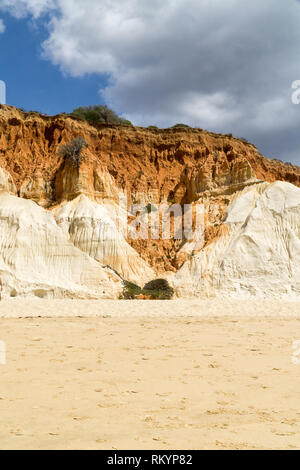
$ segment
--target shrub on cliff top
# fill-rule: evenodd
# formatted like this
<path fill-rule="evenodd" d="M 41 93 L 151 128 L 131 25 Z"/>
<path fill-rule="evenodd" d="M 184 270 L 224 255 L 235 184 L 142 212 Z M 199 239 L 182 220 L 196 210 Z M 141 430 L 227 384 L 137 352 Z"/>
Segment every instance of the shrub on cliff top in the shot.
<path fill-rule="evenodd" d="M 70 162 L 72 166 L 75 166 L 78 170 L 80 166 L 85 157 L 82 153 L 83 148 L 87 148 L 89 146 L 88 145 L 84 138 L 80 136 L 80 137 L 75 138 L 69 143 L 62 145 L 59 149 L 59 153 L 64 159 L 69 161 Z"/>
<path fill-rule="evenodd" d="M 186 124 L 181 123 L 177 123 L 179 124 L 175 124 L 175 125 L 171 127 L 174 128 L 190 128 L 190 126 Z"/>
<path fill-rule="evenodd" d="M 71 115 L 86 120 L 91 123 L 108 124 L 116 124 L 131 125 L 133 124 L 129 121 L 118 116 L 115 112 L 104 105 L 97 105 L 93 106 L 79 107 L 74 109 Z"/>

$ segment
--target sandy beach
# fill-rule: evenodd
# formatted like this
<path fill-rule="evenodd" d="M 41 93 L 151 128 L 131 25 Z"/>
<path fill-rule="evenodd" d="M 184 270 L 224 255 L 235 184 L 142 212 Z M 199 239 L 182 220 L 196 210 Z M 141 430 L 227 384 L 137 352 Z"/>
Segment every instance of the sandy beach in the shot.
<path fill-rule="evenodd" d="M 6 364 L 0 365 L 0 449 L 300 449 L 300 366 L 291 361 L 293 341 L 300 340 L 300 302 L 188 300 L 154 302 L 148 301 L 15 300 L 0 302 L 0 341 L 6 342 Z"/>

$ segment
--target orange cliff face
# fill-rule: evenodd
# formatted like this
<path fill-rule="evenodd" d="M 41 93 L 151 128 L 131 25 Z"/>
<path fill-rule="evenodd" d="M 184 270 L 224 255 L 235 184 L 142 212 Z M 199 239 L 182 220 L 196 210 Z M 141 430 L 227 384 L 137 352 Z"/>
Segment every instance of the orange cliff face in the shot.
<path fill-rule="evenodd" d="M 70 201 L 80 194 L 98 202 L 108 199 L 118 202 L 118 192 L 126 190 L 131 203 L 147 204 L 164 202 L 185 204 L 200 201 L 206 208 L 205 245 L 209 244 L 225 232 L 224 223 L 226 216 L 226 209 L 239 191 L 260 181 L 273 182 L 278 180 L 289 182 L 300 188 L 300 167 L 262 157 L 254 145 L 243 140 L 226 135 L 214 134 L 200 129 L 178 128 L 160 130 L 126 126 L 90 125 L 86 122 L 64 115 L 50 117 L 33 112 L 26 113 L 10 106 L 0 105 L 0 167 L 8 171 L 14 181 L 18 196 L 32 200 L 49 209 L 65 201 Z M 180 252 L 181 242 L 174 240 L 128 240 L 131 245 L 157 272 L 176 271 L 187 258 Z M 82 136 L 88 144 L 88 149 L 84 151 L 86 158 L 79 171 L 67 165 L 58 152 L 59 146 L 78 136 Z"/>
<path fill-rule="evenodd" d="M 58 149 L 61 144 L 71 141 L 75 137 L 81 135 L 88 142 L 87 158 L 81 170 L 78 190 L 90 193 L 106 191 L 100 175 L 107 172 L 112 183 L 116 188 L 127 189 L 133 200 L 158 201 L 167 200 L 181 203 L 193 201 L 206 191 L 214 191 L 240 184 L 254 177 L 260 180 L 271 182 L 278 180 L 290 182 L 300 187 L 300 171 L 299 167 L 262 157 L 254 145 L 236 138 L 196 129 L 180 128 L 160 130 L 123 126 L 92 126 L 85 122 L 62 115 L 51 117 L 35 113 L 25 113 L 15 108 L 0 105 L 0 144 L 1 166 L 9 171 L 23 197 L 30 193 L 30 189 L 35 192 L 35 198 L 42 197 L 49 203 L 73 196 L 67 191 L 64 195 L 62 186 L 57 180 L 62 179 L 63 165 L 62 159 L 58 154 Z M 58 194 L 53 190 L 57 184 Z"/>

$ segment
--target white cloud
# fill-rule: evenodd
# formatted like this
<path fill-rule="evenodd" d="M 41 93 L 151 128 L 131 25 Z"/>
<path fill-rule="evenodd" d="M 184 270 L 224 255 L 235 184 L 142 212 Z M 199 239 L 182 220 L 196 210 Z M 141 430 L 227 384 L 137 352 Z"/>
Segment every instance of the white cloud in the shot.
<path fill-rule="evenodd" d="M 56 7 L 56 0 L 0 0 L 0 7 L 4 10 L 8 11 L 17 18 L 21 18 L 26 16 L 30 14 L 36 19 L 43 14 L 52 10 Z"/>
<path fill-rule="evenodd" d="M 0 19 L 0 33 L 3 33 L 5 30 L 5 25 L 2 19 Z"/>
<path fill-rule="evenodd" d="M 100 92 L 107 103 L 139 124 L 155 124 L 167 126 L 176 122 L 183 122 L 218 131 L 230 132 L 251 138 L 267 149 L 270 141 L 280 134 L 287 140 L 289 131 L 293 133 L 294 144 L 300 113 L 300 108 L 291 104 L 291 83 L 300 77 L 300 3 L 295 0 L 281 2 L 274 0 L 200 0 L 0 0 L 0 6 L 18 17 L 29 15 L 36 19 L 47 12 L 49 36 L 43 45 L 45 56 L 60 68 L 64 73 L 79 76 L 91 73 L 106 74 L 110 84 Z"/>

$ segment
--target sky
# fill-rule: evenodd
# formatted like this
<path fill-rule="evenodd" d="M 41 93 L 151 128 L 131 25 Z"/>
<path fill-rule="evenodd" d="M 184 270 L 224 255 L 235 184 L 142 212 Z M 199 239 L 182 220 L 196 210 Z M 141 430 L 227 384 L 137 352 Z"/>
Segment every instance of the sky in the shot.
<path fill-rule="evenodd" d="M 68 112 L 81 105 L 106 104 L 137 125 L 167 127 L 179 122 L 217 132 L 228 133 L 248 139 L 255 144 L 264 156 L 300 164 L 300 105 L 292 104 L 292 83 L 300 78 L 300 2 L 296 0 L 163 0 L 0 0 L 0 79 L 6 82 L 8 104 L 49 114 Z"/>

